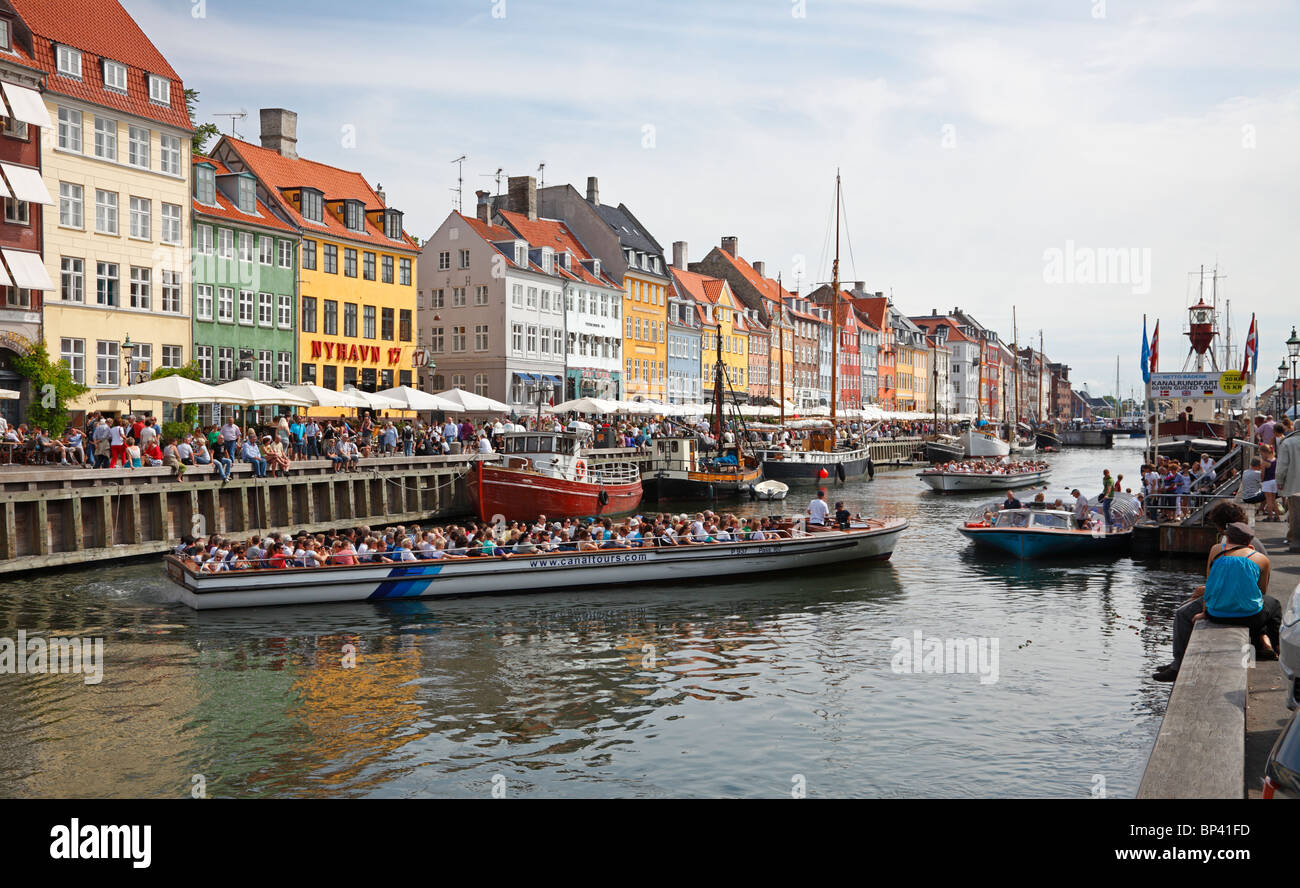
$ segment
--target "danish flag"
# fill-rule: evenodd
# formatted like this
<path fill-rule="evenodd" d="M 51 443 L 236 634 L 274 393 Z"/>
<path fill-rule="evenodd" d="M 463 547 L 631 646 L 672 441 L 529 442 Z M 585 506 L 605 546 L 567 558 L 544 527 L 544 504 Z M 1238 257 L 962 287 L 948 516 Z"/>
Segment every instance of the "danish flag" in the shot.
<path fill-rule="evenodd" d="M 1245 355 L 1243 367 L 1243 375 L 1250 375 L 1253 371 L 1257 369 L 1258 358 L 1257 353 L 1257 328 L 1255 315 L 1252 313 L 1252 318 L 1246 341 L 1245 350 Z"/>
<path fill-rule="evenodd" d="M 1158 372 L 1159 327 L 1158 319 L 1153 332 L 1150 348 L 1150 372 Z"/>

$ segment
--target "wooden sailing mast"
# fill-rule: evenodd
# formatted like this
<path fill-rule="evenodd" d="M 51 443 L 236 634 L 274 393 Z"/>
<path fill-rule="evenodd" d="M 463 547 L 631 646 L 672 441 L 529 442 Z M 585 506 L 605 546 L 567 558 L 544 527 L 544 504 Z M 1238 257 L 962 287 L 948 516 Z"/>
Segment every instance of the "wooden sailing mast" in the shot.
<path fill-rule="evenodd" d="M 1019 440 L 1018 433 L 1018 427 L 1020 411 L 1019 402 L 1019 364 L 1018 341 L 1018 331 L 1016 319 L 1016 309 L 1013 305 L 1013 359 L 1012 363 L 1014 398 L 1013 415 L 1008 434 L 1008 441 L 1013 444 L 1018 444 Z"/>
<path fill-rule="evenodd" d="M 831 310 L 832 316 L 832 355 L 831 378 L 831 431 L 832 447 L 837 439 L 837 386 L 838 364 L 838 330 L 839 276 L 840 204 L 840 192 L 841 182 L 839 170 L 837 168 L 835 199 L 836 232 L 835 237 L 835 257 L 833 262 Z"/>
<path fill-rule="evenodd" d="M 718 455 L 723 456 L 723 388 L 722 384 L 723 368 L 723 361 L 721 345 L 722 334 L 721 297 L 719 297 L 719 304 L 714 306 L 714 319 L 716 326 L 715 340 L 716 352 L 714 390 L 716 433 L 716 442 Z"/>
<path fill-rule="evenodd" d="M 778 311 L 777 317 L 778 321 L 777 330 L 779 345 L 779 369 L 780 389 L 779 393 L 780 427 L 784 429 L 785 415 L 784 409 L 785 399 L 784 351 L 784 310 L 783 287 L 781 274 L 778 273 L 778 289 L 777 293 Z"/>

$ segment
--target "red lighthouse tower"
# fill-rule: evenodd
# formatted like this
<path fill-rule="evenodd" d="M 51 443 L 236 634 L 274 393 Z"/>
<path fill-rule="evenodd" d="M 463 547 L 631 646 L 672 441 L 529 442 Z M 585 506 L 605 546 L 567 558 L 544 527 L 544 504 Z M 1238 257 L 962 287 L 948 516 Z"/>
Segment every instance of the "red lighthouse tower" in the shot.
<path fill-rule="evenodd" d="M 1194 358 L 1196 371 L 1204 371 L 1207 356 L 1212 369 L 1219 370 L 1212 345 L 1217 335 L 1215 320 L 1215 309 L 1201 298 L 1197 303 L 1189 308 L 1189 328 L 1186 334 L 1189 338 L 1191 345 L 1186 363 L 1191 364 Z"/>

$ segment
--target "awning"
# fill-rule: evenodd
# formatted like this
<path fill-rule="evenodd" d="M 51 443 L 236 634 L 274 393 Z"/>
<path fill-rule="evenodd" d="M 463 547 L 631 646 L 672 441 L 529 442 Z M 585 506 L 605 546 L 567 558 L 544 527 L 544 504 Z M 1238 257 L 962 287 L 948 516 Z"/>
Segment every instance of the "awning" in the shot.
<path fill-rule="evenodd" d="M 540 376 L 541 381 L 547 382 L 555 386 L 559 386 L 561 382 L 560 376 L 548 374 L 544 374 Z"/>
<path fill-rule="evenodd" d="M 13 197 L 19 200 L 49 205 L 54 203 L 39 172 L 33 169 L 6 163 L 0 163 L 0 168 L 9 184 Z"/>
<path fill-rule="evenodd" d="M 7 271 L 1 263 L 0 266 L 0 286 L 8 287 L 14 285 Z"/>
<path fill-rule="evenodd" d="M 3 82 L 2 86 L 4 95 L 14 118 L 47 129 L 53 126 L 45 105 L 38 92 L 32 89 L 7 82 Z"/>
<path fill-rule="evenodd" d="M 524 382 L 530 384 L 536 384 L 538 381 L 538 376 L 537 374 L 522 372 L 517 372 L 514 374 Z"/>
<path fill-rule="evenodd" d="M 41 256 L 32 252 L 6 248 L 0 251 L 12 277 L 13 284 L 20 288 L 39 290 L 54 290 L 55 286 L 46 270 Z"/>

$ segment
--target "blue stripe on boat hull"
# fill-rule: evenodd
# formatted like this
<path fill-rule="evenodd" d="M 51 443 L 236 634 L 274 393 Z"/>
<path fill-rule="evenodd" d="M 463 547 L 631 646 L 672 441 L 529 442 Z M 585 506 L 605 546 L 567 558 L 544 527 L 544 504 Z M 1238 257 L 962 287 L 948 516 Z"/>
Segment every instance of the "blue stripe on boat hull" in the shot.
<path fill-rule="evenodd" d="M 1090 534 L 1076 534 L 1050 533 L 1015 530 L 975 530 L 960 528 L 960 532 L 974 542 L 976 546 L 1002 552 L 1021 559 L 1032 559 L 1058 557 L 1095 553 L 1106 553 L 1126 547 L 1130 543 L 1131 532 L 1095 537 Z"/>
<path fill-rule="evenodd" d="M 427 592 L 433 580 L 442 571 L 442 566 L 437 564 L 415 564 L 417 565 L 393 567 L 388 576 L 368 598 L 372 600 L 419 597 Z"/>

